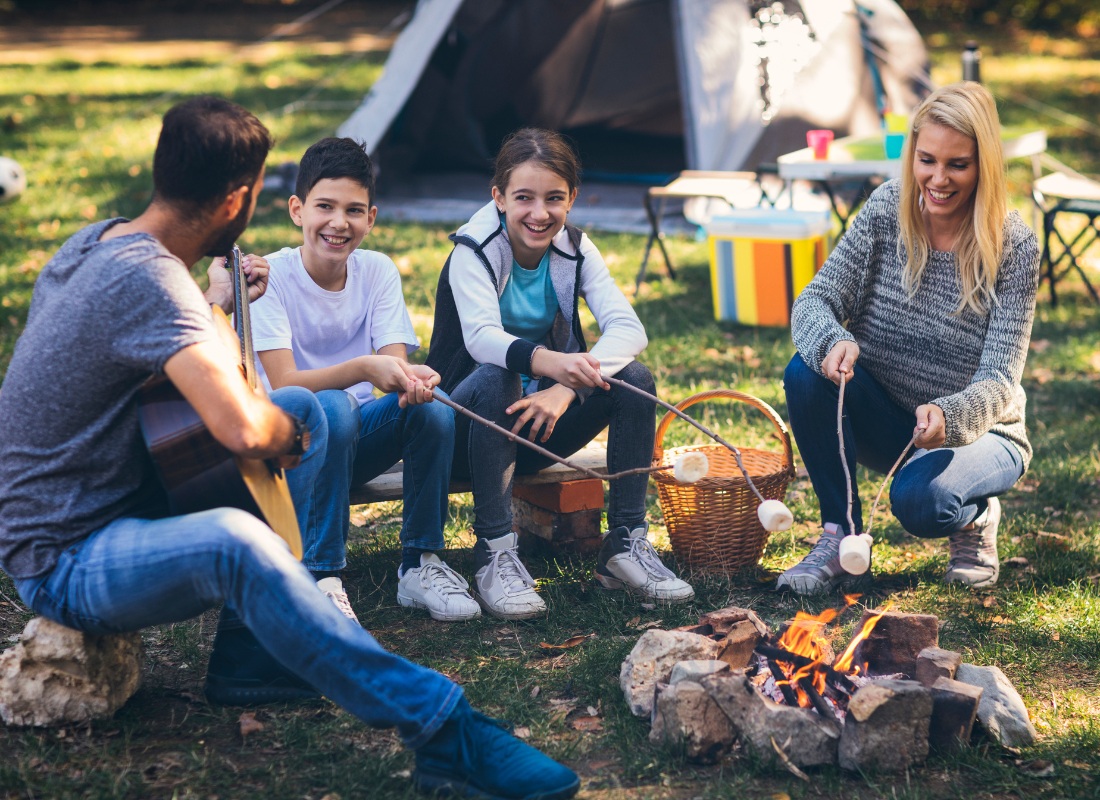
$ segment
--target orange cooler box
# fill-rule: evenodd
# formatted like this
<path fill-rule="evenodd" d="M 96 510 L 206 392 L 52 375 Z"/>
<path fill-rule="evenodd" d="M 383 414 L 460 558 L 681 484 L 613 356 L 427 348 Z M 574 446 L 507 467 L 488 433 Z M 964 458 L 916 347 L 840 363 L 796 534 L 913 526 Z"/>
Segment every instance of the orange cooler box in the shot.
<path fill-rule="evenodd" d="M 710 257 L 712 291 L 715 319 L 749 325 L 786 326 L 790 324 L 790 312 L 794 299 L 821 267 L 828 253 L 831 222 L 828 212 L 807 212 L 765 209 L 752 209 L 714 217 L 706 227 Z"/>

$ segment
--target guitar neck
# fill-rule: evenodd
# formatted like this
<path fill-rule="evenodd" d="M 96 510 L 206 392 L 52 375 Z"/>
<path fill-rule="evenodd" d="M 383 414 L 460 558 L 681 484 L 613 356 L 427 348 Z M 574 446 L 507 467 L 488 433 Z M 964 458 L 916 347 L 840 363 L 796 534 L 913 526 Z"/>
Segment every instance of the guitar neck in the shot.
<path fill-rule="evenodd" d="M 247 279 L 243 268 L 242 255 L 238 246 L 234 245 L 227 257 L 226 267 L 233 278 L 234 302 L 235 313 L 234 318 L 236 332 L 240 343 L 242 368 L 249 384 L 254 390 L 258 385 L 255 367 L 255 358 L 251 333 Z"/>

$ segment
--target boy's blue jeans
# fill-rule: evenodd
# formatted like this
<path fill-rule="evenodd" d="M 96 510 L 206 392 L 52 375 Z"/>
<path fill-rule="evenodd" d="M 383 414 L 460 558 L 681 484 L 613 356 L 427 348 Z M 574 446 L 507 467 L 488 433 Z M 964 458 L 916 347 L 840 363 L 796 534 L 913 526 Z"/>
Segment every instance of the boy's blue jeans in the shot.
<path fill-rule="evenodd" d="M 304 564 L 311 572 L 336 571 L 346 567 L 346 542 L 349 529 L 349 495 L 351 486 L 365 483 L 403 459 L 403 507 L 402 546 L 438 551 L 444 548 L 443 526 L 446 518 L 454 434 L 454 412 L 442 403 L 434 402 L 400 408 L 397 394 L 389 394 L 359 407 L 353 396 L 342 390 L 324 390 L 316 394 L 327 421 L 327 455 L 316 473 L 292 471 L 287 478 L 302 525 Z"/>
<path fill-rule="evenodd" d="M 269 528 L 249 513 L 235 509 L 221 508 L 194 514 L 156 520 L 120 518 L 65 551 L 55 569 L 43 577 L 15 581 L 21 596 L 35 612 L 64 625 L 94 634 L 121 632 L 188 619 L 222 603 L 235 611 L 264 647 L 285 666 L 372 727 L 396 727 L 408 746 L 415 748 L 426 742 L 445 720 L 461 696 L 461 689 L 442 675 L 385 651 L 368 632 L 346 617 L 318 589 L 313 578 Z M 271 400 L 308 423 L 314 443 L 299 469 L 308 474 L 324 461 L 326 422 L 320 407 L 309 390 L 295 388 L 276 391 Z"/>
<path fill-rule="evenodd" d="M 962 529 L 986 510 L 987 498 L 1007 492 L 1023 474 L 1023 458 L 1011 441 L 988 432 L 970 444 L 961 447 L 914 450 L 895 475 L 889 492 L 893 514 L 907 531 L 922 538 L 943 537 Z M 784 385 L 791 428 L 820 504 L 822 523 L 833 522 L 847 532 L 847 487 L 840 461 L 836 416 L 839 387 L 810 369 L 796 352 L 784 372 Z M 857 363 L 852 378 L 846 383 L 843 425 L 845 451 L 854 489 L 857 462 L 885 475 L 911 440 L 917 417 L 892 401 L 878 382 Z M 864 529 L 859 495 L 853 496 L 852 517 L 858 533 Z"/>

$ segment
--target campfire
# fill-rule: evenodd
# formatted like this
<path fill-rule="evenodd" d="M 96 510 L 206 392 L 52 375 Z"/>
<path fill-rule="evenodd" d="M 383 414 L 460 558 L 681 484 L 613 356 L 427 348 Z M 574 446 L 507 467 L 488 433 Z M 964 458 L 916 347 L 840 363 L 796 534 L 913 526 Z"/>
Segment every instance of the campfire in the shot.
<path fill-rule="evenodd" d="M 754 648 L 755 661 L 747 668 L 747 674 L 763 694 L 778 703 L 812 709 L 827 719 L 843 721 L 850 697 L 866 682 L 866 663 L 853 664 L 858 645 L 867 638 L 882 616 L 876 613 L 866 619 L 841 656 L 833 661 L 832 649 L 823 634 L 827 625 L 835 620 L 841 611 L 827 608 L 822 614 L 814 616 L 800 611 L 776 641 L 764 640 Z M 845 608 L 855 605 L 858 595 L 845 595 Z"/>
<path fill-rule="evenodd" d="M 974 725 L 1012 748 L 1031 743 L 1036 734 L 1018 694 L 998 667 L 963 664 L 962 655 L 938 648 L 939 620 L 933 615 L 864 610 L 851 640 L 837 658 L 826 635 L 831 624 L 857 602 L 859 595 L 846 596 L 844 606 L 815 615 L 800 613 L 776 634 L 750 609 L 729 607 L 703 615 L 697 624 L 670 631 L 651 629 L 643 633 L 622 666 L 619 682 L 633 714 L 651 719 L 650 741 L 683 747 L 689 758 L 711 764 L 738 747 L 804 778 L 803 768 L 834 764 L 856 771 L 900 771 L 923 762 L 931 748 L 942 751 L 968 746 Z"/>

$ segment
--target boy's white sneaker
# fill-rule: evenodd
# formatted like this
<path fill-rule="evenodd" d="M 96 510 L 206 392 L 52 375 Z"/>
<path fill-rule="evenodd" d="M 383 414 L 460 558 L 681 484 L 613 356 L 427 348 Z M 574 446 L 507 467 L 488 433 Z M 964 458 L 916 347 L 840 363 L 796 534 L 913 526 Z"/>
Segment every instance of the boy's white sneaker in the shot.
<path fill-rule="evenodd" d="M 432 618 L 441 621 L 463 621 L 478 617 L 481 612 L 478 604 L 470 595 L 467 581 L 440 559 L 435 553 L 427 552 L 421 554 L 419 567 L 399 573 L 397 597 L 400 606 L 426 609 Z"/>
<path fill-rule="evenodd" d="M 359 621 L 351 605 L 347 594 L 343 586 L 341 577 L 325 577 L 317 582 L 318 587 L 336 606 L 346 617 L 360 625 Z"/>
<path fill-rule="evenodd" d="M 691 601 L 695 595 L 693 588 L 664 565 L 647 537 L 648 522 L 639 527 L 629 530 L 624 526 L 614 529 L 606 534 L 598 556 L 596 576 L 600 584 L 607 589 L 627 589 L 650 599 L 671 603 Z"/>
<path fill-rule="evenodd" d="M 517 533 L 511 532 L 495 539 L 478 539 L 474 549 L 475 563 L 477 570 L 475 575 L 476 599 L 486 611 L 496 617 L 504 619 L 526 619 L 545 613 L 546 605 L 535 589 L 535 581 L 519 559 Z"/>

